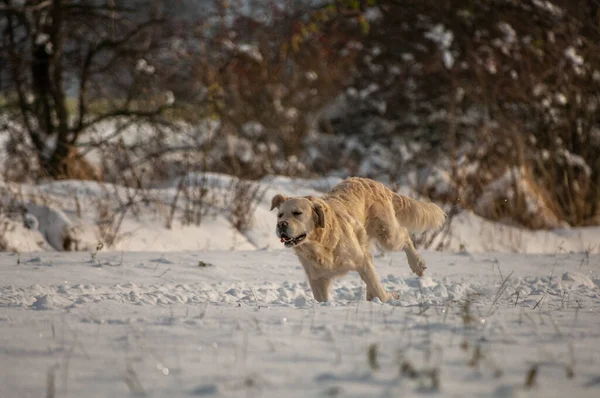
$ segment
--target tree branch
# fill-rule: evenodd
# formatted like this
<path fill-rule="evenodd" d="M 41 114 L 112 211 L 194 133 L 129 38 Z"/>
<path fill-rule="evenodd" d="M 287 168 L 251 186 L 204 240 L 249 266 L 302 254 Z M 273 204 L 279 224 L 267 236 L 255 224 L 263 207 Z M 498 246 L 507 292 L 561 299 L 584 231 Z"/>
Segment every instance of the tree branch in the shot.
<path fill-rule="evenodd" d="M 151 118 L 159 115 L 171 106 L 164 104 L 152 110 L 146 111 L 127 109 L 117 109 L 91 119 L 88 122 L 84 122 L 80 131 L 79 132 L 83 131 L 88 128 L 102 121 L 108 120 L 119 117 L 128 117 L 147 118 Z"/>
<path fill-rule="evenodd" d="M 166 21 L 162 19 L 151 19 L 138 25 L 118 40 L 108 39 L 104 39 L 88 50 L 83 64 L 80 78 L 80 82 L 78 103 L 79 115 L 77 125 L 73 131 L 75 141 L 80 132 L 89 126 L 84 123 L 84 118 L 86 113 L 86 98 L 87 84 L 90 74 L 90 70 L 94 59 L 102 50 L 109 49 L 115 50 L 127 43 L 136 35 L 148 28 Z"/>
<path fill-rule="evenodd" d="M 14 10 L 14 12 L 8 13 L 6 17 L 7 21 L 7 30 L 9 41 L 8 51 L 12 66 L 11 71 L 15 84 L 18 100 L 19 107 L 23 118 L 23 122 L 28 133 L 38 153 L 42 153 L 45 148 L 44 142 L 39 134 L 39 132 L 34 129 L 29 119 L 29 116 L 31 109 L 27 101 L 25 91 L 23 87 L 23 81 L 20 74 L 21 70 L 18 56 L 17 56 L 13 17 L 14 15 L 21 16 L 26 30 L 29 32 L 30 28 L 23 14 L 18 12 L 18 10 Z M 3 1 L 7 6 L 9 5 L 8 0 Z"/>

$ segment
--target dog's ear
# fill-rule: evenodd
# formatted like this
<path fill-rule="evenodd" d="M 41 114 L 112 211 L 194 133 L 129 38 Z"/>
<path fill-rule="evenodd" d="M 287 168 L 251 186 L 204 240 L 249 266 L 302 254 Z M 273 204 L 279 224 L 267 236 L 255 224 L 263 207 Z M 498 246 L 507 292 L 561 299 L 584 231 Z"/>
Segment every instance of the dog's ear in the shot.
<path fill-rule="evenodd" d="M 269 210 L 273 210 L 275 208 L 279 208 L 281 204 L 282 203 L 288 198 L 281 194 L 276 194 L 272 199 L 271 205 L 271 209 Z"/>
<path fill-rule="evenodd" d="M 324 210 L 321 204 L 317 203 L 313 204 L 313 208 L 315 219 L 315 225 L 319 228 L 324 228 L 325 224 L 325 219 Z"/>

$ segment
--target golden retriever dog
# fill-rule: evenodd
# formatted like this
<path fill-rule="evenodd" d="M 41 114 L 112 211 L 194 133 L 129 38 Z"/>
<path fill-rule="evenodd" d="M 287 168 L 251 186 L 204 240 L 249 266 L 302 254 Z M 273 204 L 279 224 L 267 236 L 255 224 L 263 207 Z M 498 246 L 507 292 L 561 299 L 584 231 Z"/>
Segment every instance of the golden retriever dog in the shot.
<path fill-rule="evenodd" d="M 271 210 L 278 208 L 276 234 L 286 247 L 293 248 L 305 270 L 315 299 L 320 302 L 328 301 L 330 296 L 330 286 L 332 278 L 343 276 L 350 271 L 357 271 L 367 286 L 367 301 L 377 297 L 383 302 L 398 296 L 385 290 L 379 280 L 370 249 L 374 240 L 385 250 L 392 251 L 404 250 L 412 271 L 422 277 L 426 268 L 424 261 L 417 252 L 408 232 L 419 232 L 440 228 L 447 218 L 442 209 L 433 203 L 425 203 L 395 193 L 382 184 L 370 179 L 353 177 L 342 181 L 323 197 L 297 197 L 289 198 L 279 193 L 272 198 Z"/>

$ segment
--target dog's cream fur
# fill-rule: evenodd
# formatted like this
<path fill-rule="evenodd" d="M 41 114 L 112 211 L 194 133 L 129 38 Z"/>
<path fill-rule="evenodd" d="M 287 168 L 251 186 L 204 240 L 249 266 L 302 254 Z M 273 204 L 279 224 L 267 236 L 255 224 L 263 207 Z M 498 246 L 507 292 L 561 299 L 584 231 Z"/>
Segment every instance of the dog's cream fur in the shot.
<path fill-rule="evenodd" d="M 398 296 L 383 289 L 376 272 L 370 248 L 372 241 L 377 241 L 382 248 L 389 251 L 405 250 L 411 270 L 421 277 L 426 269 L 424 261 L 416 251 L 409 233 L 440 228 L 447 216 L 437 205 L 418 201 L 395 193 L 382 184 L 366 178 L 350 178 L 343 181 L 322 197 L 300 197 L 288 198 L 280 194 L 273 197 L 271 210 L 278 208 L 277 234 L 287 246 L 292 246 L 306 272 L 315 299 L 321 302 L 328 301 L 331 279 L 356 270 L 367 285 L 367 301 L 377 297 L 383 302 Z"/>

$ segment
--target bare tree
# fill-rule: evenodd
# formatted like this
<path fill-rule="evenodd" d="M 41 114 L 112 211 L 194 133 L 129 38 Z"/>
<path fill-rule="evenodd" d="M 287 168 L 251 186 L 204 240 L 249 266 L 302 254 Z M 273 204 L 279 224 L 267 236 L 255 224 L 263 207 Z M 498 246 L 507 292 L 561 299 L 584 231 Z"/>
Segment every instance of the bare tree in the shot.
<path fill-rule="evenodd" d="M 54 178 L 71 178 L 73 163 L 81 159 L 75 148 L 85 131 L 102 122 L 123 117 L 159 124 L 164 123 L 163 112 L 173 104 L 173 99 L 160 82 L 169 69 L 166 65 L 169 61 L 160 51 L 172 36 L 162 9 L 165 2 L 154 0 L 121 1 L 117 0 L 32 0 L 28 1 L 0 0 L 0 57 L 3 61 L 0 71 L 0 83 L 3 93 L 0 111 L 6 126 L 11 129 L 11 142 L 29 142 L 34 149 L 41 174 Z"/>

